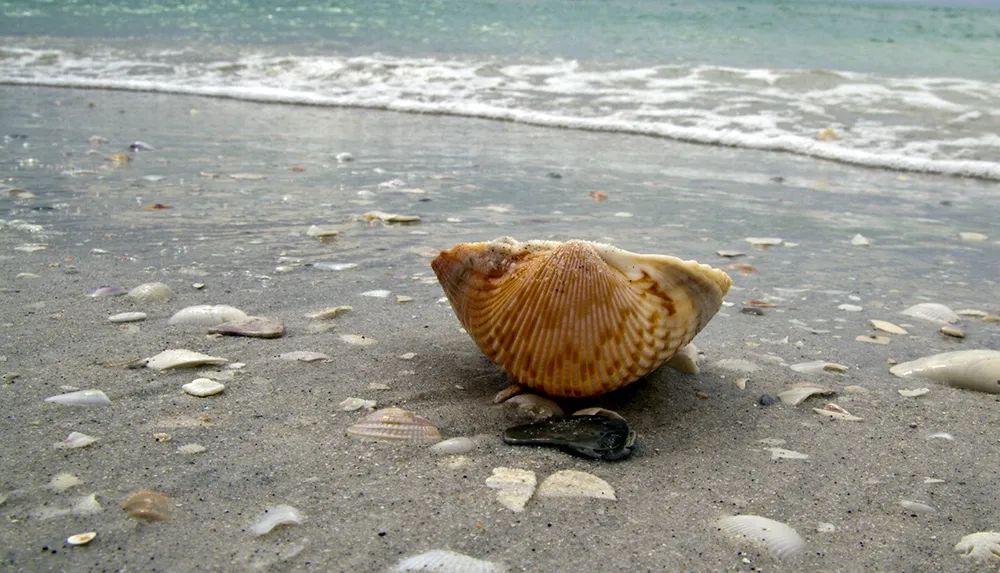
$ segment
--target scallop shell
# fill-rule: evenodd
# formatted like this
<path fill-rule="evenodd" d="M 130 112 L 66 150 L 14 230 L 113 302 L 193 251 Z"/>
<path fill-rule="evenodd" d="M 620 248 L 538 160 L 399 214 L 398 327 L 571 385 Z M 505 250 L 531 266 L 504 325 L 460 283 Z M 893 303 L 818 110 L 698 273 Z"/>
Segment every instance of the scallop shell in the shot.
<path fill-rule="evenodd" d="M 591 397 L 618 389 L 652 372 L 692 340 L 718 310 L 732 282 L 728 275 L 709 266 L 668 256 L 634 254 L 608 245 L 576 240 L 563 243 L 546 241 L 519 242 L 506 236 L 491 242 L 460 244 L 440 253 L 431 264 L 458 318 L 479 348 L 519 383 L 553 396 Z"/>
<path fill-rule="evenodd" d="M 741 515 L 724 518 L 716 524 L 720 530 L 733 535 L 738 536 L 753 542 L 765 545 L 772 554 L 780 559 L 790 558 L 802 553 L 805 547 L 805 541 L 794 529 L 786 524 L 764 517 L 753 515 Z"/>
<path fill-rule="evenodd" d="M 347 430 L 348 434 L 358 437 L 393 442 L 407 442 L 421 444 L 435 443 L 441 441 L 441 435 L 437 428 L 427 419 L 400 408 L 391 407 L 374 412 L 362 418 Z"/>

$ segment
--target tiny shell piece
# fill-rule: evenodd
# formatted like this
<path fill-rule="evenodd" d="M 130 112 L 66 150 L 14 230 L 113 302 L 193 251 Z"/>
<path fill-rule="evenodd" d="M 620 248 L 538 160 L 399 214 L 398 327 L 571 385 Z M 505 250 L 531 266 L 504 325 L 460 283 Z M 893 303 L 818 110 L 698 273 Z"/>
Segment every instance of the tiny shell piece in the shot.
<path fill-rule="evenodd" d="M 109 405 L 112 403 L 105 394 L 99 390 L 89 389 L 53 396 L 45 399 L 46 402 L 71 405 Z"/>
<path fill-rule="evenodd" d="M 215 326 L 226 322 L 247 320 L 249 316 L 241 310 L 228 305 L 196 305 L 182 309 L 174 314 L 168 321 L 168 325 L 203 326 Z"/>
<path fill-rule="evenodd" d="M 876 319 L 869 320 L 869 322 L 875 329 L 894 334 L 901 334 L 903 335 L 908 334 L 908 331 L 890 322 Z"/>
<path fill-rule="evenodd" d="M 889 337 L 873 335 L 858 335 L 855 340 L 859 342 L 864 342 L 868 343 L 884 345 L 889 344 L 891 339 Z"/>
<path fill-rule="evenodd" d="M 412 352 L 408 352 L 398 356 L 398 358 L 402 359 L 403 360 L 411 360 L 417 356 L 417 354 Z"/>
<path fill-rule="evenodd" d="M 821 360 L 813 361 L 793 364 L 789 365 L 789 368 L 799 373 L 814 374 L 826 371 L 831 371 L 828 367 L 834 364 Z"/>
<path fill-rule="evenodd" d="M 312 237 L 320 238 L 337 236 L 339 233 L 338 231 L 327 227 L 321 227 L 316 225 L 312 225 L 306 230 L 306 235 Z"/>
<path fill-rule="evenodd" d="M 97 439 L 78 432 L 73 431 L 61 442 L 54 444 L 54 447 L 58 449 L 72 449 L 83 448 L 95 443 Z"/>
<path fill-rule="evenodd" d="M 97 298 L 126 295 L 127 291 L 121 287 L 114 285 L 103 285 L 89 292 L 87 296 Z"/>
<path fill-rule="evenodd" d="M 485 481 L 489 488 L 498 489 L 497 498 L 501 504 L 515 512 L 521 512 L 536 489 L 536 477 L 533 471 L 516 468 L 498 467 L 493 469 L 493 475 Z"/>
<path fill-rule="evenodd" d="M 438 454 L 443 454 L 456 455 L 468 453 L 475 449 L 475 444 L 469 437 L 457 437 L 442 441 L 430 447 L 431 451 Z"/>
<path fill-rule="evenodd" d="M 541 497 L 583 497 L 616 500 L 615 489 L 604 480 L 589 473 L 575 470 L 562 470 L 552 474 L 537 487 L 537 495 Z"/>
<path fill-rule="evenodd" d="M 147 318 L 147 314 L 142 312 L 125 312 L 109 316 L 107 320 L 113 323 L 120 323 L 135 322 L 144 320 Z"/>
<path fill-rule="evenodd" d="M 153 282 L 139 285 L 128 292 L 128 296 L 142 302 L 146 303 L 163 301 L 169 299 L 173 293 L 169 286 L 160 282 Z"/>
<path fill-rule="evenodd" d="M 944 432 L 935 432 L 926 435 L 925 438 L 926 440 L 941 439 L 949 441 L 954 441 L 955 439 L 950 433 Z"/>
<path fill-rule="evenodd" d="M 268 533 L 276 527 L 280 525 L 300 525 L 303 519 L 301 513 L 295 507 L 288 505 L 280 505 L 266 508 L 264 515 L 250 526 L 249 531 L 252 535 L 259 537 Z"/>
<path fill-rule="evenodd" d="M 698 363 L 700 358 L 698 349 L 692 341 L 679 349 L 677 353 L 665 363 L 665 365 L 679 372 L 695 375 L 700 374 L 700 369 Z"/>
<path fill-rule="evenodd" d="M 865 237 L 860 234 L 856 234 L 851 240 L 851 244 L 856 247 L 867 247 L 871 245 L 870 241 Z"/>
<path fill-rule="evenodd" d="M 942 304 L 934 303 L 921 303 L 912 306 L 900 312 L 905 315 L 941 324 L 952 324 L 959 321 L 959 316 L 946 306 Z"/>
<path fill-rule="evenodd" d="M 406 442 L 418 444 L 424 444 L 435 443 L 441 440 L 441 435 L 437 428 L 427 419 L 400 408 L 392 407 L 377 411 L 364 417 L 347 429 L 347 433 L 356 437 L 393 442 Z"/>
<path fill-rule="evenodd" d="M 837 307 L 840 310 L 851 312 L 859 312 L 863 310 L 862 306 L 850 304 L 842 304 Z"/>
<path fill-rule="evenodd" d="M 779 238 L 771 237 L 749 237 L 744 240 L 753 246 L 758 247 L 764 247 L 777 246 L 783 244 L 783 239 Z"/>
<path fill-rule="evenodd" d="M 733 258 L 746 255 L 743 251 L 733 250 L 719 250 L 715 252 L 720 256 L 728 258 Z"/>
<path fill-rule="evenodd" d="M 802 385 L 782 391 L 776 395 L 784 404 L 794 406 L 799 404 L 811 396 L 816 395 L 829 395 L 834 393 L 832 389 L 811 385 Z"/>
<path fill-rule="evenodd" d="M 986 532 L 978 532 L 964 536 L 954 547 L 955 552 L 962 553 L 962 557 L 968 559 L 979 562 L 984 561 L 992 561 L 1000 559 L 1000 532 L 988 531 Z"/>
<path fill-rule="evenodd" d="M 83 482 L 76 476 L 70 473 L 64 472 L 59 474 L 58 474 L 51 479 L 48 485 L 49 488 L 58 493 L 62 493 L 73 487 Z"/>
<path fill-rule="evenodd" d="M 959 236 L 961 240 L 969 242 L 982 242 L 989 238 L 984 234 L 976 232 L 960 232 Z"/>
<path fill-rule="evenodd" d="M 177 453 L 188 455 L 198 454 L 207 451 L 206 447 L 202 445 L 194 443 L 186 444 L 179 447 L 178 446 Z"/>
<path fill-rule="evenodd" d="M 844 421 L 862 421 L 862 418 L 852 415 L 840 406 L 831 403 L 822 408 L 813 408 L 813 411 L 821 415 Z"/>
<path fill-rule="evenodd" d="M 916 514 L 923 514 L 936 513 L 938 509 L 922 503 L 905 500 L 901 500 L 900 505 L 908 512 Z"/>
<path fill-rule="evenodd" d="M 173 349 L 171 350 L 166 350 L 152 357 L 147 360 L 146 367 L 162 371 L 164 370 L 183 367 L 192 367 L 207 364 L 221 364 L 228 361 L 224 358 L 211 356 L 184 349 Z"/>
<path fill-rule="evenodd" d="M 397 563 L 393 571 L 397 573 L 423 572 L 428 573 L 506 573 L 509 569 L 503 565 L 478 559 L 461 554 L 446 550 L 434 550 L 408 558 Z"/>
<path fill-rule="evenodd" d="M 294 351 L 280 354 L 277 358 L 284 360 L 300 361 L 305 362 L 326 361 L 331 358 L 327 355 L 322 353 L 309 351 Z"/>
<path fill-rule="evenodd" d="M 225 385 L 208 378 L 197 378 L 191 382 L 182 386 L 182 388 L 187 394 L 198 397 L 206 397 L 220 393 L 225 389 Z"/>
<path fill-rule="evenodd" d="M 397 303 L 405 303 L 412 302 L 413 298 L 408 296 L 402 295 L 397 295 L 396 297 Z"/>
<path fill-rule="evenodd" d="M 337 306 L 312 313 L 308 316 L 313 319 L 328 319 L 333 318 L 339 314 L 353 310 L 352 306 Z"/>
<path fill-rule="evenodd" d="M 809 455 L 791 450 L 780 448 L 770 447 L 772 448 L 763 448 L 767 451 L 771 451 L 771 460 L 786 459 L 808 459 Z"/>
<path fill-rule="evenodd" d="M 915 389 L 901 389 L 897 390 L 899 394 L 905 397 L 917 397 L 928 394 L 931 390 L 927 388 L 917 388 Z"/>
<path fill-rule="evenodd" d="M 87 532 L 85 533 L 78 534 L 70 536 L 66 540 L 66 544 L 73 546 L 77 546 L 84 545 L 96 538 L 97 534 L 96 532 Z"/>
<path fill-rule="evenodd" d="M 129 495 L 129 496 L 123 504 L 122 508 L 130 517 L 150 522 L 163 521 L 169 520 L 171 516 L 170 501 L 168 497 L 164 494 L 153 490 L 139 490 Z"/>
<path fill-rule="evenodd" d="M 284 335 L 286 329 L 281 321 L 261 317 L 251 316 L 244 320 L 240 320 L 228 321 L 216 326 L 209 327 L 208 333 L 235 336 L 240 336 L 256 338 L 269 339 L 278 338 Z"/>
<path fill-rule="evenodd" d="M 367 337 L 363 335 L 353 334 L 343 334 L 339 337 L 345 343 L 357 346 L 369 346 L 377 343 L 377 340 L 371 337 Z"/>
<path fill-rule="evenodd" d="M 781 522 L 755 515 L 741 515 L 722 519 L 717 523 L 720 530 L 730 534 L 738 535 L 755 543 L 762 543 L 773 554 L 780 559 L 791 558 L 802 552 L 805 547 L 805 541 L 793 528 Z"/>
<path fill-rule="evenodd" d="M 956 338 L 965 338 L 965 332 L 961 329 L 956 327 L 948 326 L 941 326 L 940 332 L 945 335 Z"/>
<path fill-rule="evenodd" d="M 360 293 L 360 296 L 372 297 L 377 298 L 384 298 L 388 297 L 391 291 L 387 290 L 373 290 Z"/>
<path fill-rule="evenodd" d="M 349 397 L 338 404 L 338 408 L 344 411 L 355 411 L 363 408 L 369 411 L 373 411 L 377 402 L 373 400 L 367 400 L 353 397 Z"/>

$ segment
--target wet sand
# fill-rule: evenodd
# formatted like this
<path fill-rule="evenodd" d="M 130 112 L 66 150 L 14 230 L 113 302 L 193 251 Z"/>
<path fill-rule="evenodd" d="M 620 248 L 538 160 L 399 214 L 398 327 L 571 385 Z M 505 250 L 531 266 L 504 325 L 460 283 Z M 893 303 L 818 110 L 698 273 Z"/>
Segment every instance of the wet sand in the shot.
<path fill-rule="evenodd" d="M 551 130 L 484 121 L 115 92 L 0 88 L 5 184 L 35 195 L 0 198 L 1 357 L 0 486 L 4 569 L 15 571 L 217 571 L 262 570 L 386 571 L 404 556 L 445 548 L 523 571 L 625 570 L 630 571 L 974 571 L 952 548 L 965 534 L 999 529 L 998 397 L 890 375 L 887 363 L 958 349 L 1000 348 L 1000 324 L 964 317 L 965 340 L 941 336 L 937 325 L 898 314 L 913 303 L 930 301 L 999 315 L 1000 197 L 996 183 L 865 170 L 790 156 L 691 145 L 640 137 Z M 705 356 L 698 377 L 662 369 L 621 391 L 564 408 L 598 405 L 620 412 L 640 436 L 634 456 L 621 462 L 586 461 L 555 450 L 504 445 L 498 434 L 523 419 L 490 399 L 508 382 L 462 332 L 429 268 L 430 255 L 455 243 L 500 237 L 605 240 L 632 251 L 670 254 L 718 266 L 746 262 L 759 271 L 747 276 L 734 270 L 729 303 L 695 341 Z M 461 458 L 434 455 L 424 447 L 361 442 L 345 434 L 360 414 L 336 408 L 348 396 L 409 409 L 432 420 L 446 437 L 471 436 L 478 448 Z M 499 465 L 533 470 L 540 480 L 563 468 L 591 472 L 615 487 L 617 501 L 532 499 L 522 514 L 504 508 L 484 482 Z M 285 322 L 287 335 L 275 340 L 206 337 L 202 329 L 167 326 L 173 312 L 194 304 L 226 304 Z M 244 363 L 217 397 L 194 398 L 179 389 L 202 369 L 161 373 L 120 365 L 171 348 L 187 348 Z M 734 514 L 762 515 L 792 525 L 807 541 L 805 553 L 788 563 L 717 531 L 716 520 Z M 172 520 L 148 524 L 131 519 L 119 508 L 129 492 L 144 488 L 163 491 L 174 503 Z M 155 280 L 171 285 L 172 300 L 144 305 L 126 297 L 88 298 L 85 293 L 105 283 L 131 288 Z M 799 406 L 761 405 L 759 398 L 807 380 L 838 390 L 831 399 L 813 397 Z M 306 521 L 255 538 L 246 531 L 266 506 L 295 505 Z M 104 390 L 110 406 L 64 406 L 43 402 L 66 386 Z M 908 326 L 886 346 L 857 342 L 874 317 Z M 371 226 L 356 217 L 371 210 L 421 215 L 420 224 Z M 105 510 L 93 516 L 45 516 L 92 492 Z M 788 364 L 824 359 L 849 366 L 845 374 L 793 372 Z M 107 158 L 138 139 L 155 147 L 117 169 Z M 827 420 L 811 409 L 836 401 L 863 421 Z M 298 350 L 324 352 L 331 361 L 310 364 L 278 360 L 278 354 Z M 73 430 L 99 439 L 82 451 L 52 448 Z M 67 471 L 83 482 L 59 495 L 46 487 L 51 478 Z M 148 320 L 125 327 L 106 322 L 109 314 L 146 311 Z M 354 310 L 322 324 L 306 314 L 340 304 Z M 311 224 L 334 227 L 341 235 L 324 243 L 305 234 Z M 744 238 L 779 236 L 792 245 L 755 249 Z M 760 316 L 739 312 L 750 298 L 776 302 Z M 364 348 L 343 343 L 340 334 L 362 334 L 378 341 Z M 330 272 L 306 265 L 314 262 L 357 263 L 357 268 Z M 88 546 L 68 547 L 67 535 L 98 531 Z M 770 459 L 774 442 L 808 459 Z M 915 513 L 900 506 L 902 499 L 931 505 L 935 513 Z M 758 367 L 751 373 L 724 368 L 738 358 Z M 732 261 L 714 254 L 719 249 L 741 249 L 746 255 Z M 930 394 L 905 398 L 896 390 L 926 386 Z M 207 447 L 200 455 L 176 453 L 189 442 Z M 984 242 L 961 241 L 958 232 L 984 232 Z M 44 227 L 35 234 L 8 223 L 15 219 Z M 856 232 L 872 240 L 868 249 L 850 245 Z M 358 296 L 373 289 L 390 290 L 386 299 Z M 23 252 L 17 246 L 46 243 L 46 250 Z M 955 439 L 926 439 L 940 431 Z M 589 192 L 609 195 L 598 204 Z"/>

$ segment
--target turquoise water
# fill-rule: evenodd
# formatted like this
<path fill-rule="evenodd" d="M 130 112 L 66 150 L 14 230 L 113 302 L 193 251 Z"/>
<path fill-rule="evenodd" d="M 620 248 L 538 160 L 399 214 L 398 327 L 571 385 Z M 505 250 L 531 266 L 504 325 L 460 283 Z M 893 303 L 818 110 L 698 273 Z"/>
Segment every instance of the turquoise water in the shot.
<path fill-rule="evenodd" d="M 200 3 L 160 0 L 136 8 L 105 0 L 71 2 L 0 1 L 0 83 L 152 91 L 238 98 L 264 102 L 371 108 L 496 119 L 553 127 L 642 134 L 700 143 L 789 152 L 873 167 L 1000 179 L 1000 1 L 953 3 L 724 0 L 713 2 L 636 0 L 627 2 L 550 0 L 389 2 L 385 0 L 282 2 L 251 0 Z"/>

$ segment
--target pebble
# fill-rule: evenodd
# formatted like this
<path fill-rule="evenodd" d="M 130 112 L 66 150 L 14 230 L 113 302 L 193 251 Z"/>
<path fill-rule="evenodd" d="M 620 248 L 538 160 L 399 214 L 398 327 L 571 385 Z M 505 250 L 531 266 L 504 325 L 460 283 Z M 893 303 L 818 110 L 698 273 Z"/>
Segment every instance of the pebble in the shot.
<path fill-rule="evenodd" d="M 190 395 L 198 397 L 205 397 L 217 394 L 221 392 L 225 389 L 225 385 L 208 378 L 198 378 L 191 382 L 182 386 L 183 390 Z"/>
<path fill-rule="evenodd" d="M 761 395 L 758 399 L 758 403 L 763 406 L 770 406 L 776 404 L 779 400 L 771 394 L 766 393 Z"/>

